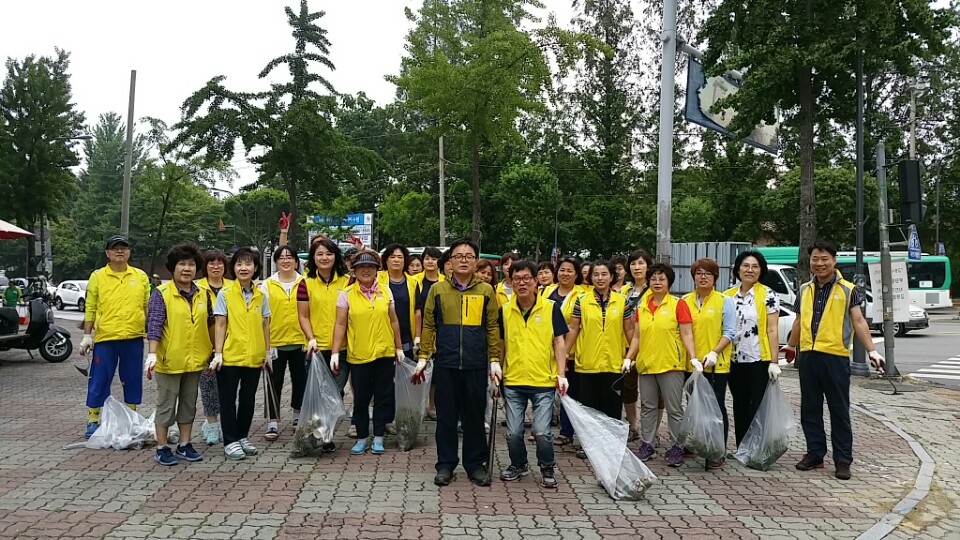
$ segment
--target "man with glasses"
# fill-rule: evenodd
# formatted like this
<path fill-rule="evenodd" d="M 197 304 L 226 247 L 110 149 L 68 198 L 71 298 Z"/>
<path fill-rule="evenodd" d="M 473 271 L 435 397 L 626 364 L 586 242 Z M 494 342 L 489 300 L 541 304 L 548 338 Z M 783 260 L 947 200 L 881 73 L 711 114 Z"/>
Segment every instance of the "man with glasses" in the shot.
<path fill-rule="evenodd" d="M 472 482 L 481 486 L 490 486 L 491 480 L 485 466 L 488 450 L 484 424 L 488 376 L 497 379 L 503 376 L 500 366 L 500 339 L 498 321 L 498 304 L 493 288 L 474 274 L 480 248 L 473 242 L 465 239 L 454 242 L 448 252 L 453 269 L 451 279 L 433 284 L 425 301 L 417 376 L 425 369 L 428 359 L 434 355 L 435 366 L 433 377 L 436 389 L 437 427 L 436 431 L 437 455 L 435 485 L 446 486 L 453 480 L 453 471 L 458 464 L 458 442 L 457 421 L 461 422 L 463 434 L 463 466 Z"/>
<path fill-rule="evenodd" d="M 109 395 L 114 375 L 119 370 L 126 405 L 134 410 L 141 403 L 144 353 L 144 337 L 146 333 L 146 313 L 151 290 L 149 279 L 143 271 L 128 265 L 131 250 L 129 242 L 123 235 L 114 235 L 107 241 L 105 253 L 109 264 L 91 273 L 88 283 L 85 300 L 86 305 L 83 326 L 84 335 L 79 348 L 80 354 L 85 356 L 92 351 L 93 357 L 90 363 L 87 395 L 88 421 L 84 437 L 89 438 L 99 428 L 101 407 Z"/>

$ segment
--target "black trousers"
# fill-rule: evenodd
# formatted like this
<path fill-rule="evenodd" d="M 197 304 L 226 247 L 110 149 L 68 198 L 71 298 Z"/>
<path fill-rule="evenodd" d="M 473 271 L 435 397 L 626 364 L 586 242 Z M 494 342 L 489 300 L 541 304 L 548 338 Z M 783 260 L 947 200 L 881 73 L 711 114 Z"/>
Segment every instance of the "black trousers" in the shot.
<path fill-rule="evenodd" d="M 484 424 L 488 382 L 488 369 L 463 370 L 440 367 L 434 367 L 433 378 L 436 385 L 435 400 L 437 417 L 436 438 L 438 456 L 436 470 L 454 470 L 458 464 L 458 439 L 457 422 L 461 423 L 463 435 L 462 463 L 467 473 L 471 474 L 478 470 L 483 469 L 488 456 L 488 444 Z"/>
<path fill-rule="evenodd" d="M 358 439 L 366 439 L 369 435 L 369 404 L 373 399 L 373 434 L 380 437 L 384 435 L 386 425 L 389 421 L 394 399 L 394 389 L 395 357 L 383 357 L 368 363 L 360 364 L 350 364 L 350 376 L 354 397 L 354 408 L 353 413 Z"/>
<path fill-rule="evenodd" d="M 617 420 L 622 419 L 623 401 L 619 392 L 622 392 L 623 384 L 620 373 L 576 373 L 575 383 L 571 383 L 570 388 L 571 397 L 584 405 L 595 409 Z"/>
<path fill-rule="evenodd" d="M 299 349 L 289 350 L 278 350 L 278 355 L 272 366 L 272 383 L 275 390 L 275 400 L 269 400 L 269 416 L 272 421 L 278 418 L 278 406 L 281 402 L 282 391 L 287 366 L 289 365 L 292 388 L 291 407 L 297 411 L 301 408 L 303 400 L 306 382 L 306 367 L 305 352 Z"/>
<path fill-rule="evenodd" d="M 733 409 L 735 433 L 735 442 L 738 447 L 747 432 L 764 396 L 769 381 L 768 368 L 770 363 L 763 361 L 743 363 L 732 362 L 729 377 L 729 383 L 733 404 Z"/>
<path fill-rule="evenodd" d="M 261 372 L 261 368 L 229 366 L 223 366 L 217 374 L 217 380 L 220 408 L 220 415 L 224 446 L 248 437 L 251 424 L 253 419 L 257 393 Z"/>
<path fill-rule="evenodd" d="M 823 416 L 823 402 L 825 396 L 829 410 L 831 422 L 831 436 L 834 462 L 852 463 L 853 459 L 852 447 L 853 435 L 850 414 L 849 390 L 850 386 L 850 366 L 848 358 L 814 351 L 800 353 L 798 360 L 801 394 L 801 423 L 806 441 L 808 453 L 822 459 L 827 453 L 826 437 Z"/>

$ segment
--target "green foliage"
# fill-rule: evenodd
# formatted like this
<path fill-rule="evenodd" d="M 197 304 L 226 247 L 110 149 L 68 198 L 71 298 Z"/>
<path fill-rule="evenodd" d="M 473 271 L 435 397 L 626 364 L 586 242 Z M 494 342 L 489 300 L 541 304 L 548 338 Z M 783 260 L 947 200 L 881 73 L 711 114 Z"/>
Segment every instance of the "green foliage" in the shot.
<path fill-rule="evenodd" d="M 258 188 L 227 198 L 223 203 L 225 216 L 225 225 L 236 227 L 236 239 L 238 245 L 253 245 L 262 250 L 269 243 L 276 238 L 277 222 L 277 217 L 288 208 L 288 197 L 285 192 L 271 188 Z M 229 229 L 224 232 L 218 232 L 214 237 L 218 245 L 232 244 L 232 233 Z M 291 241 L 295 238 L 291 235 Z"/>
<path fill-rule="evenodd" d="M 408 191 L 402 194 L 396 193 L 389 193 L 380 207 L 380 218 L 378 226 L 382 237 L 381 245 L 390 242 L 397 242 L 410 246 L 428 246 L 437 244 L 439 227 L 439 219 L 432 214 L 432 203 L 433 197 L 428 193 L 412 191 Z"/>
<path fill-rule="evenodd" d="M 513 248 L 529 254 L 539 260 L 545 253 L 549 254 L 554 242 L 555 222 L 559 203 L 558 178 L 547 166 L 540 164 L 513 165 L 501 173 L 496 195 L 504 209 L 508 234 L 505 238 Z"/>

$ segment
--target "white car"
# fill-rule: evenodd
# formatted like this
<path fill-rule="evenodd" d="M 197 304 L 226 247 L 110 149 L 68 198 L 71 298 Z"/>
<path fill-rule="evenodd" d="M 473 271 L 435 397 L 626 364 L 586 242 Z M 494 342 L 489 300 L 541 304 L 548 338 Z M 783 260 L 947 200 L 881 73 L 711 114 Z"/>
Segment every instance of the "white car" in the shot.
<path fill-rule="evenodd" d="M 60 283 L 57 288 L 54 297 L 54 304 L 57 310 L 62 310 L 67 306 L 76 306 L 81 313 L 85 308 L 85 297 L 88 280 L 68 280 Z"/>
<path fill-rule="evenodd" d="M 780 345 L 787 345 L 793 325 L 796 318 L 796 313 L 792 311 L 791 307 L 787 307 L 782 304 L 781 303 L 778 328 Z"/>

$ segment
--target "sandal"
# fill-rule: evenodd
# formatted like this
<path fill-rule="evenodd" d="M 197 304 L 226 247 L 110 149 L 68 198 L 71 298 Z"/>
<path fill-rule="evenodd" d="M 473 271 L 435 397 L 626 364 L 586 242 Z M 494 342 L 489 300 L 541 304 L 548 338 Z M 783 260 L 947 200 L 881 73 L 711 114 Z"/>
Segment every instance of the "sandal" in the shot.
<path fill-rule="evenodd" d="M 558 435 L 553 442 L 555 446 L 565 446 L 573 442 L 572 438 L 564 435 Z"/>

